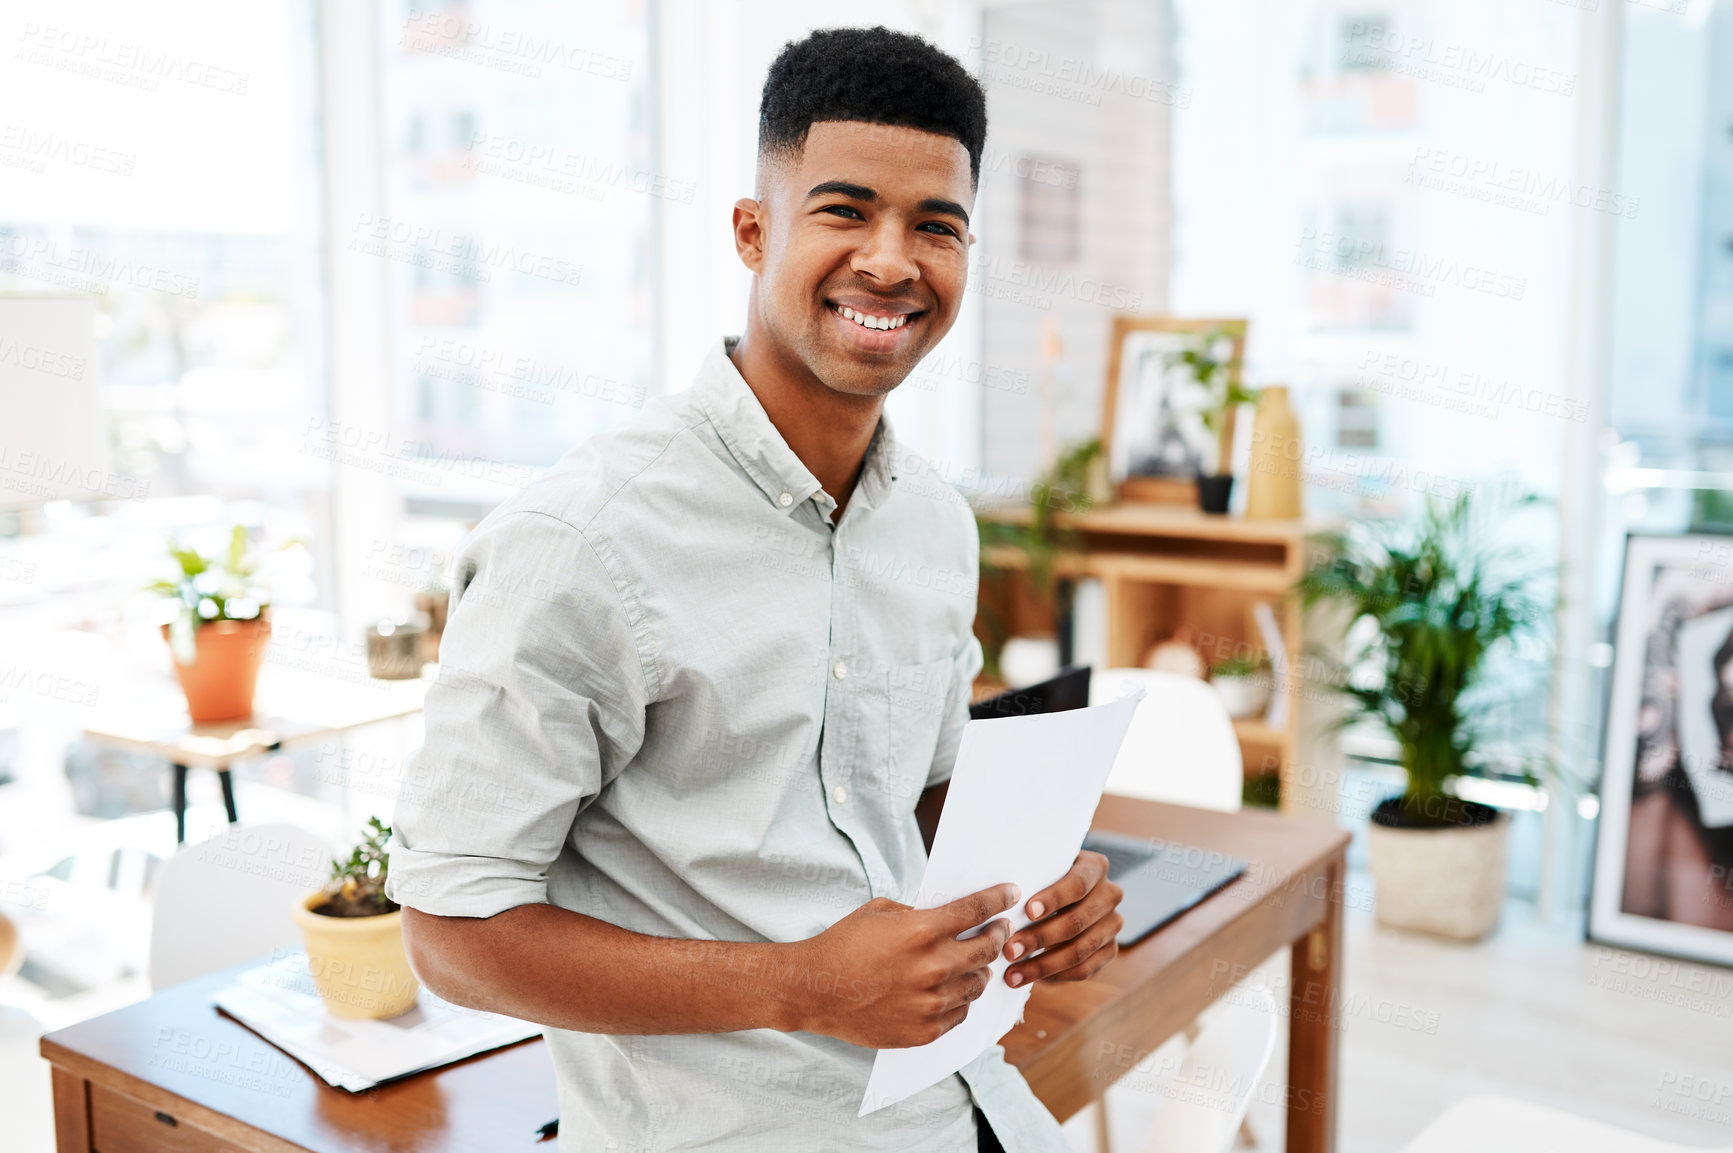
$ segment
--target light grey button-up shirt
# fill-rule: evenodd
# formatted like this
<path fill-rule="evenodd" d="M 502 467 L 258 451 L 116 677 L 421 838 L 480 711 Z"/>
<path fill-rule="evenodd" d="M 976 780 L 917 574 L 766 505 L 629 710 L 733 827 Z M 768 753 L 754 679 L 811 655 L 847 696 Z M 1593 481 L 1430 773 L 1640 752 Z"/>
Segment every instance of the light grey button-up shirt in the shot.
<path fill-rule="evenodd" d="M 395 814 L 388 893 L 399 902 L 438 916 L 486 917 L 526 903 L 550 902 L 647 935 L 700 940 L 794 942 L 814 936 L 872 897 L 912 901 L 926 861 L 913 807 L 924 789 L 949 778 L 981 656 L 972 632 L 977 586 L 977 539 L 969 508 L 945 483 L 899 456 L 887 421 L 880 424 L 840 524 L 829 521 L 836 504 L 783 440 L 728 357 L 726 341 L 709 354 L 692 389 L 651 405 L 633 427 L 590 440 L 487 517 L 466 540 L 457 559 L 440 675 L 426 698 L 426 736 Z M 546 1030 L 559 1081 L 562 1140 L 570 1150 L 752 1149 L 753 1153 L 854 1149 L 974 1153 L 977 1105 L 1010 1153 L 1065 1150 L 1060 1128 L 996 1046 L 956 1075 L 898 1105 L 856 1118 L 875 1052 L 822 1035 L 758 1030 L 712 1035 L 613 1036 Z"/>

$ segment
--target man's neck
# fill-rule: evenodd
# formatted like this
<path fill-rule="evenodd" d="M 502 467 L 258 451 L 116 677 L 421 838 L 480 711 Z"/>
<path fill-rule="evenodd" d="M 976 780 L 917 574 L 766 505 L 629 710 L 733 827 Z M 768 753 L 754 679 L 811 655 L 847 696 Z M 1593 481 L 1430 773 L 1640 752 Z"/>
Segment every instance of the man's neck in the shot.
<path fill-rule="evenodd" d="M 815 379 L 802 363 L 780 356 L 768 336 L 748 330 L 732 349 L 731 361 L 759 400 L 774 428 L 837 504 L 832 521 L 839 521 L 857 482 L 883 407 L 883 396 L 857 396 L 837 392 Z"/>

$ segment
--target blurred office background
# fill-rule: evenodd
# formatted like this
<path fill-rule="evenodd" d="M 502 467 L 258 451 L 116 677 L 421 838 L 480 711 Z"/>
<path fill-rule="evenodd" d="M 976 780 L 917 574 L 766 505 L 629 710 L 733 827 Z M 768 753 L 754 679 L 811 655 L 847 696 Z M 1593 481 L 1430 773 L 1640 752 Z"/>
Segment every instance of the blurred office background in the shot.
<path fill-rule="evenodd" d="M 344 677 L 368 624 L 408 613 L 479 517 L 575 441 L 630 421 L 649 399 L 684 387 L 708 345 L 741 325 L 748 284 L 726 229 L 731 202 L 751 192 L 759 85 L 776 50 L 834 15 L 784 0 L 521 0 L 134 4 L 17 1 L 0 9 L 0 109 L 0 292 L 91 296 L 108 468 L 29 500 L 44 464 L 0 432 L 0 471 L 12 494 L 0 523 L 0 882 L 29 947 L 0 996 L 51 1029 L 141 996 L 151 873 L 175 848 L 164 766 L 80 738 L 87 716 L 169 669 L 149 581 L 169 539 L 217 542 L 237 522 L 271 545 L 280 671 Z M 1671 1023 L 1650 1020 L 1653 1047 L 1612 1052 L 1545 1042 L 1497 1055 L 1469 1005 L 1584 979 L 1582 935 L 1606 684 L 1625 535 L 1733 528 L 1733 6 L 1722 0 L 886 0 L 870 19 L 929 36 L 981 76 L 991 99 L 969 297 L 956 329 L 888 405 L 902 441 L 966 493 L 1017 497 L 1058 446 L 1099 432 L 1111 321 L 1124 313 L 1247 318 L 1246 378 L 1289 385 L 1306 438 L 1307 514 L 1336 518 L 1412 516 L 1429 490 L 1503 486 L 1546 498 L 1520 514 L 1523 549 L 1558 575 L 1562 608 L 1543 636 L 1503 661 L 1485 727 L 1511 748 L 1546 748 L 1565 772 L 1538 784 L 1511 771 L 1497 800 L 1516 814 L 1505 926 L 1491 943 L 1454 950 L 1360 932 L 1348 972 L 1369 995 L 1434 1013 L 1436 1035 L 1393 1029 L 1370 1011 L 1346 1020 L 1344 1149 L 1394 1149 L 1459 1091 L 1513 1080 L 1561 1103 L 1681 1140 L 1733 1142 L 1733 1117 L 1673 1112 L 1649 1100 Z M 387 805 L 420 725 L 413 715 L 318 747 L 237 766 L 238 807 L 339 837 Z M 1400 780 L 1373 741 L 1347 749 L 1344 797 Z M 213 775 L 192 773 L 188 840 L 217 832 L 225 816 Z M 201 62 L 199 72 L 152 70 L 161 52 Z M 1368 805 L 1344 803 L 1333 817 L 1359 829 Z M 1541 1033 L 1550 1017 L 1506 1015 Z M 1625 997 L 1619 1011 L 1665 1013 Z"/>

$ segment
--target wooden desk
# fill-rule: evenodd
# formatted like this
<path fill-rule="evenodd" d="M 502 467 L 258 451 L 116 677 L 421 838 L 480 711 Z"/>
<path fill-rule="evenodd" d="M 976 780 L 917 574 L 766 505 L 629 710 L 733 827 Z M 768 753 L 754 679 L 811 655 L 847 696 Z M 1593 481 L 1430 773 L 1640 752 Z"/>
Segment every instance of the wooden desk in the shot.
<path fill-rule="evenodd" d="M 537 1128 L 558 1114 L 554 1077 L 544 1043 L 536 1039 L 357 1095 L 333 1089 L 244 1027 L 217 1012 L 209 1000 L 231 970 L 170 988 L 142 1002 L 43 1037 L 41 1053 L 51 1062 L 59 1153 L 247 1152 L 252 1153 L 430 1153 L 535 1149 Z M 1290 1153 L 1333 1151 L 1338 1100 L 1336 1006 L 1341 941 L 1340 892 L 1347 832 L 1255 811 L 1227 815 L 1109 796 L 1103 800 L 1095 822 L 1099 828 L 1174 840 L 1252 860 L 1247 875 L 1127 951 L 1089 984 L 1036 987 L 1023 1023 L 1004 1039 L 1008 1055 L 1056 1117 L 1069 1118 L 1232 987 L 1241 971 L 1293 941 L 1287 1146 Z"/>
<path fill-rule="evenodd" d="M 1285 945 L 1293 944 L 1287 1003 L 1289 1021 L 1287 1153 L 1327 1153 L 1335 1148 L 1342 936 L 1342 889 L 1349 832 L 1322 823 L 1252 810 L 1224 814 L 1107 795 L 1092 822 L 1095 828 L 1177 842 L 1246 859 L 1251 865 L 1239 879 L 1117 957 L 1089 983 L 1037 986 L 1021 1025 L 1003 1040 L 1007 1054 L 1055 1116 L 1064 1121 L 1096 1098 L 1236 984 L 1248 971 Z M 1127 1136 L 1120 1148 L 1139 1148 Z"/>

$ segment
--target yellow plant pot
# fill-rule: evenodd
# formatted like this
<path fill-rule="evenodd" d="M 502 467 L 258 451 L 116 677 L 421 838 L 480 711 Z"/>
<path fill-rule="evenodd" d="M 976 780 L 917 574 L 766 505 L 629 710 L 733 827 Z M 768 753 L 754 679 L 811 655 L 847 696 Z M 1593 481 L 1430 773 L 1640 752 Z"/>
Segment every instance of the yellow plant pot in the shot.
<path fill-rule="evenodd" d="M 415 1004 L 420 986 L 409 965 L 402 938 L 401 911 L 366 917 L 333 917 L 313 912 L 311 907 L 323 899 L 323 893 L 312 894 L 293 907 L 293 915 L 301 930 L 309 960 L 309 971 L 328 1010 L 334 1017 L 380 1019 L 401 1015 Z"/>

